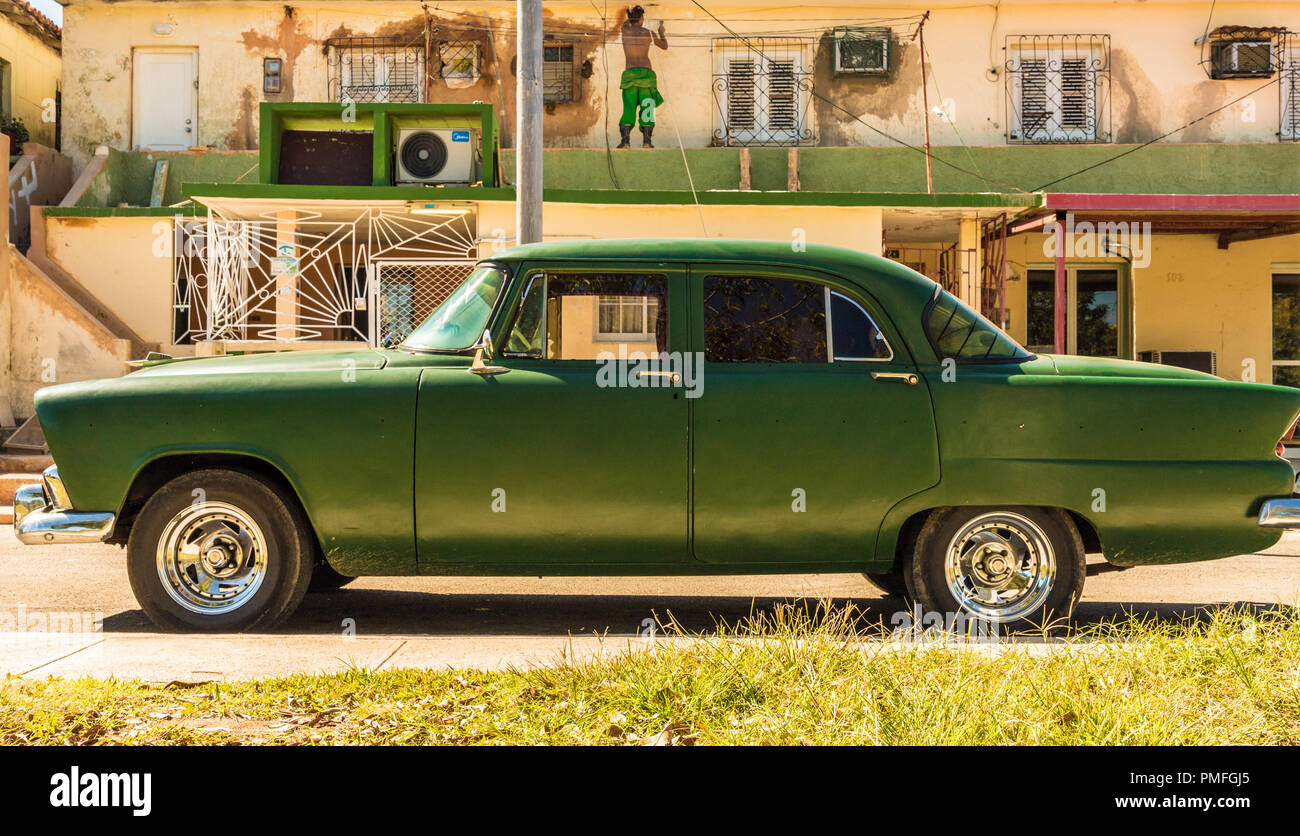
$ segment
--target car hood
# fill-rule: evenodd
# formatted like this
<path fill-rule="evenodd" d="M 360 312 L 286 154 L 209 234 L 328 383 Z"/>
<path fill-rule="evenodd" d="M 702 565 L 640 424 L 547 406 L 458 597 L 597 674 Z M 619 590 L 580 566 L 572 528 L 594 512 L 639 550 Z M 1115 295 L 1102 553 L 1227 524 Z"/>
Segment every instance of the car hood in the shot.
<path fill-rule="evenodd" d="M 387 361 L 384 354 L 371 348 L 356 349 L 267 352 L 254 354 L 172 358 L 151 362 L 131 373 L 130 377 L 148 377 L 170 375 L 220 374 L 276 374 L 344 369 L 370 370 L 383 368 Z"/>
<path fill-rule="evenodd" d="M 1057 355 L 1039 354 L 1037 358 L 1022 365 L 1021 371 L 1028 374 L 1036 374 L 1089 377 L 1110 377 L 1156 379 L 1210 380 L 1221 380 L 1207 373 L 1174 366 L 1114 359 L 1067 355 Z"/>

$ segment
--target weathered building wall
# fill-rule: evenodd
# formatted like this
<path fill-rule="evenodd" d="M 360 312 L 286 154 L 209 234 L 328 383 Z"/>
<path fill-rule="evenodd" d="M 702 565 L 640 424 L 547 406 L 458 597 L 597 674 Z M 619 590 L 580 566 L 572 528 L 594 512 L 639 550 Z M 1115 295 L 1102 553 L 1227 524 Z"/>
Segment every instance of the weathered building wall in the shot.
<path fill-rule="evenodd" d="M 715 0 L 708 8 L 743 37 L 782 36 L 801 38 L 816 97 L 810 99 L 811 128 L 822 145 L 922 143 L 924 130 L 919 44 L 911 40 L 914 24 L 902 19 L 932 10 L 925 30 L 930 104 L 947 115 L 931 115 L 931 141 L 936 145 L 998 145 L 1006 143 L 1007 100 L 1003 47 L 1006 35 L 1067 32 L 1109 34 L 1111 134 L 1116 142 L 1143 142 L 1244 96 L 1244 100 L 1170 138 L 1175 142 L 1276 142 L 1279 123 L 1278 89 L 1257 79 L 1210 80 L 1200 64 L 1202 50 L 1193 43 L 1206 29 L 1205 3 L 1176 0 L 1149 0 L 1140 4 L 1014 0 L 978 5 L 952 0 L 886 7 L 837 2 L 808 7 Z M 255 2 L 231 4 L 72 1 L 64 17 L 66 146 L 83 160 L 97 142 L 130 149 L 132 50 L 144 47 L 199 47 L 199 117 L 195 144 L 234 151 L 255 146 L 258 101 L 329 100 L 326 40 L 331 37 L 402 36 L 423 40 L 427 20 L 417 4 L 321 2 L 303 6 Z M 625 64 L 617 36 L 624 7 L 610 5 L 606 22 L 588 2 L 547 3 L 545 26 L 555 40 L 574 43 L 578 101 L 548 107 L 544 123 L 548 145 L 600 148 L 617 141 L 618 78 Z M 666 104 L 659 110 L 658 144 L 710 145 L 715 125 L 713 38 L 728 33 L 692 4 L 651 5 L 646 16 L 651 27 L 665 19 L 670 50 L 651 50 Z M 514 76 L 513 3 L 440 4 L 427 19 L 433 40 L 470 40 L 481 44 L 481 77 L 472 83 L 433 78 L 432 101 L 487 101 L 497 106 L 504 119 L 506 144 L 513 142 Z M 834 76 L 828 32 L 837 24 L 877 24 L 893 18 L 895 65 L 888 78 Z M 1218 4 L 1215 23 L 1300 27 L 1300 5 L 1230 0 Z M 280 94 L 262 94 L 262 58 L 279 56 L 284 62 L 284 87 Z M 166 38 L 153 34 L 156 22 L 173 26 Z"/>
<path fill-rule="evenodd" d="M 11 115 L 22 119 L 31 136 L 29 140 L 53 147 L 55 139 L 55 98 L 62 72 L 60 54 L 38 38 L 16 25 L 6 16 L 0 14 L 0 58 L 9 63 Z"/>

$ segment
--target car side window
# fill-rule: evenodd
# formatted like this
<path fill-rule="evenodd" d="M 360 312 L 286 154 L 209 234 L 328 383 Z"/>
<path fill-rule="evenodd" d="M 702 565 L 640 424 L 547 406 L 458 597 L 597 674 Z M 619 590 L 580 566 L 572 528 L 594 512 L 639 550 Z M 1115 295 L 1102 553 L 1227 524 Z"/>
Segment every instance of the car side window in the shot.
<path fill-rule="evenodd" d="M 725 363 L 750 362 L 785 363 L 827 361 L 825 294 L 822 287 L 811 282 L 748 276 L 709 276 L 703 280 L 704 305 L 705 361 Z"/>
<path fill-rule="evenodd" d="M 841 361 L 892 359 L 892 349 L 868 313 L 855 301 L 818 283 L 798 280 L 742 276 L 708 276 L 704 280 L 705 361 L 727 363 L 759 362 L 768 363 L 826 363 L 830 358 Z"/>
<path fill-rule="evenodd" d="M 839 292 L 829 291 L 831 310 L 830 340 L 835 361 L 886 361 L 892 359 L 893 353 L 886 339 L 872 318 L 860 304 Z"/>
<path fill-rule="evenodd" d="M 665 352 L 667 348 L 667 276 L 654 274 L 582 273 L 537 273 L 529 277 L 502 355 L 557 360 L 596 360 L 601 353 Z"/>

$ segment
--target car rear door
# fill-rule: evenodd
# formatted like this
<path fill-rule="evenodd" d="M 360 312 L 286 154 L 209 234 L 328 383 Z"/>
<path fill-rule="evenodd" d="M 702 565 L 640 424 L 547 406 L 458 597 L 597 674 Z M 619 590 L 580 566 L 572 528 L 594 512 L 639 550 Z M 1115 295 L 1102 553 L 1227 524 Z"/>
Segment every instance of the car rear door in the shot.
<path fill-rule="evenodd" d="M 704 352 L 702 396 L 691 400 L 693 448 L 693 549 L 697 560 L 718 564 L 861 565 L 872 557 L 879 526 L 887 511 L 902 498 L 938 483 L 938 450 L 929 391 L 904 344 L 875 300 L 854 284 L 817 271 L 698 263 L 690 268 L 695 350 Z"/>

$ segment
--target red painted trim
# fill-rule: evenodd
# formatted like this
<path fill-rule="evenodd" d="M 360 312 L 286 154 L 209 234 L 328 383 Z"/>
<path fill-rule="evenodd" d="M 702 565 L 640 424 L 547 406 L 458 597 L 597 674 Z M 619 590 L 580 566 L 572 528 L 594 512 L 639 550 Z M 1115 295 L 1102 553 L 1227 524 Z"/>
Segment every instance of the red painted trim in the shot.
<path fill-rule="evenodd" d="M 1067 293 L 1065 255 L 1065 232 L 1066 220 L 1063 212 L 1058 212 L 1056 216 L 1055 234 L 1054 331 L 1054 352 L 1059 355 L 1066 353 L 1067 301 Z"/>
<path fill-rule="evenodd" d="M 1094 211 L 1203 211 L 1218 212 L 1241 211 L 1300 211 L 1300 194 L 1246 194 L 1238 195 L 1204 194 L 1131 194 L 1046 193 L 1044 197 L 1044 207 L 1048 209 Z"/>

